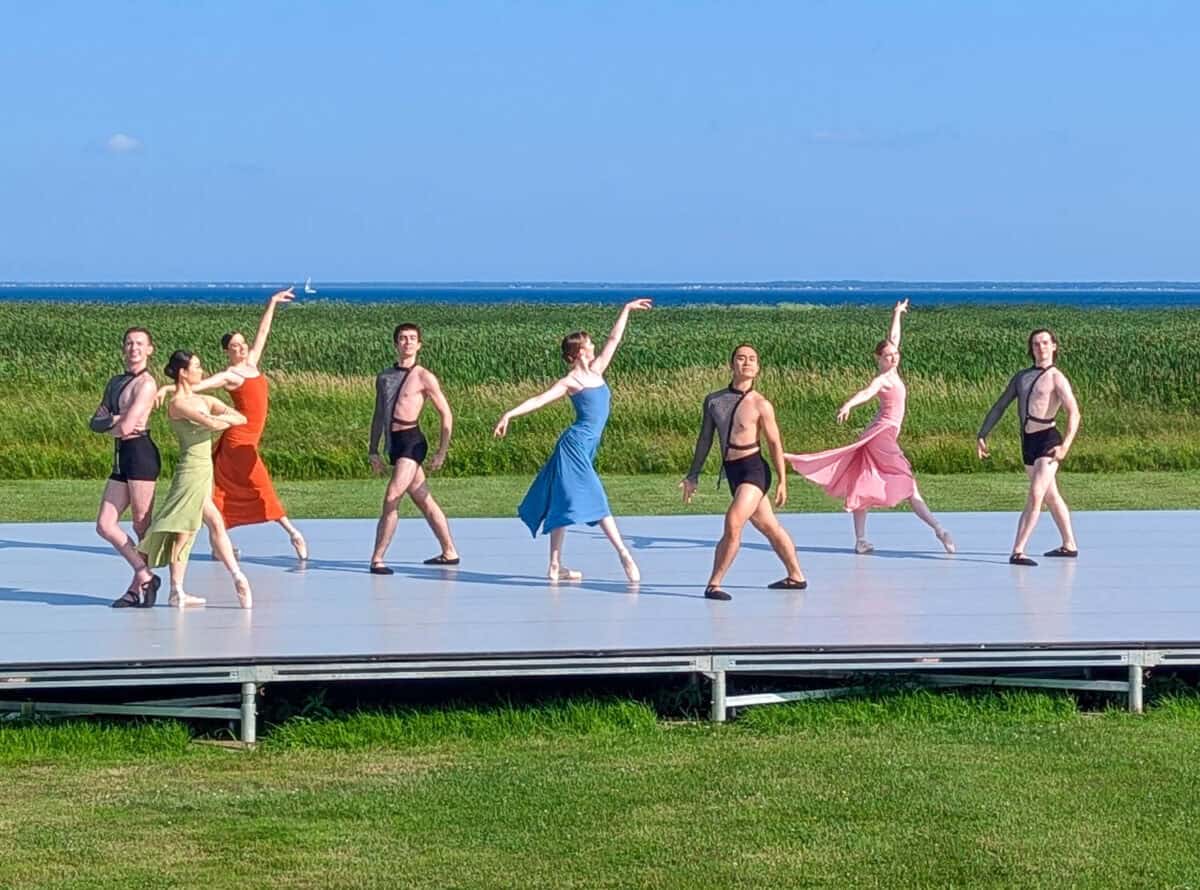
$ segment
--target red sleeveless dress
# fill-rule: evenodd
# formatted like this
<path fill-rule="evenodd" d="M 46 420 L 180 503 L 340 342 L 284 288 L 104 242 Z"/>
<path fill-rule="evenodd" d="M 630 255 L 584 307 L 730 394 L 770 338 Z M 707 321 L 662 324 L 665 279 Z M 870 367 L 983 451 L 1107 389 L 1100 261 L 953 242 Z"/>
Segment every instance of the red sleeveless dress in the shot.
<path fill-rule="evenodd" d="M 269 389 L 265 374 L 245 379 L 242 385 L 231 393 L 235 408 L 247 418 L 246 424 L 228 429 L 220 438 L 213 456 L 214 489 L 213 499 L 228 528 L 279 520 L 287 514 L 277 496 L 267 469 L 258 451 L 268 411 Z"/>

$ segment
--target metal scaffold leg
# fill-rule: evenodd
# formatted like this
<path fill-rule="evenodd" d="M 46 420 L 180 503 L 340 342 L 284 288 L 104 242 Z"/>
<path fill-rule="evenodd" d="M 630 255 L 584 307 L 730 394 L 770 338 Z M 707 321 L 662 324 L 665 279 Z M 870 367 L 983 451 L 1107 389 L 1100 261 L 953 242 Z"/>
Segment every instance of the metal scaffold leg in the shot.
<path fill-rule="evenodd" d="M 711 706 L 710 717 L 713 722 L 725 722 L 727 709 L 726 702 L 726 673 L 722 669 L 711 673 L 712 688 L 711 693 Z"/>
<path fill-rule="evenodd" d="M 253 682 L 242 682 L 241 687 L 240 732 L 241 741 L 246 744 L 252 744 L 256 742 L 257 692 L 257 685 Z"/>
<path fill-rule="evenodd" d="M 1143 666 L 1139 664 L 1129 664 L 1128 669 L 1128 710 L 1132 713 L 1143 713 Z"/>

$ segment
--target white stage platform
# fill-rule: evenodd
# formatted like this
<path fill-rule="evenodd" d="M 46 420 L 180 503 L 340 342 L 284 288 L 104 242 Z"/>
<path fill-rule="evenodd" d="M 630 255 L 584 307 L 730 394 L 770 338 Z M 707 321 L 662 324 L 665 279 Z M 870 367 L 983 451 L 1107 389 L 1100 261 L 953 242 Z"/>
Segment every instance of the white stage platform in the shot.
<path fill-rule="evenodd" d="M 1185 541 L 1200 539 L 1200 512 L 1077 513 L 1079 560 L 1042 559 L 1038 568 L 1012 567 L 1006 561 L 1017 515 L 989 513 L 943 515 L 960 548 L 949 556 L 911 514 L 874 513 L 868 527 L 877 552 L 855 556 L 849 517 L 835 514 L 785 514 L 811 587 L 800 593 L 765 589 L 784 572 L 764 540 L 752 528 L 725 585 L 733 602 L 705 601 L 702 594 L 722 520 L 718 515 L 620 519 L 644 576 L 640 587 L 628 587 L 617 559 L 599 529 L 573 528 L 567 536 L 566 562 L 586 574 L 582 582 L 554 584 L 545 579 L 546 540 L 532 540 L 517 519 L 456 520 L 451 525 L 464 562 L 453 569 L 420 565 L 438 549 L 422 520 L 402 520 L 390 553 L 393 577 L 366 573 L 375 523 L 367 520 L 303 521 L 312 559 L 299 567 L 282 532 L 275 525 L 239 529 L 233 534 L 256 595 L 253 612 L 240 610 L 222 566 L 198 556 L 189 569 L 187 590 L 208 598 L 208 607 L 181 612 L 166 607 L 166 570 L 158 608 L 114 610 L 108 604 L 125 588 L 130 572 L 88 524 L 0 524 L 0 691 L 73 686 L 239 684 L 245 694 L 265 682 L 399 677 L 696 671 L 714 677 L 714 716 L 724 717 L 724 673 L 1048 667 L 1139 667 L 1161 663 L 1200 664 L 1200 586 Z M 1046 515 L 1029 550 L 1035 555 L 1059 542 Z"/>

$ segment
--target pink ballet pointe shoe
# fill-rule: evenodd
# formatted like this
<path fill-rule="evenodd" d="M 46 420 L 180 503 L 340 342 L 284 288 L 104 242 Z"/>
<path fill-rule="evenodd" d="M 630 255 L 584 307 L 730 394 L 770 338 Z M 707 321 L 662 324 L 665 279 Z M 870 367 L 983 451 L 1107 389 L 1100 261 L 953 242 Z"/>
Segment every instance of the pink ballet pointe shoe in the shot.
<path fill-rule="evenodd" d="M 943 528 L 935 532 L 935 536 L 942 544 L 946 552 L 950 554 L 956 553 L 956 546 L 949 532 Z"/>
<path fill-rule="evenodd" d="M 252 609 L 252 591 L 249 583 L 245 575 L 239 571 L 233 575 L 235 591 L 240 606 L 244 609 Z"/>
<path fill-rule="evenodd" d="M 173 589 L 170 594 L 168 600 L 169 606 L 181 609 L 192 607 L 197 607 L 205 605 L 207 599 L 200 597 L 191 595 L 179 589 Z"/>
<path fill-rule="evenodd" d="M 628 551 L 624 551 L 619 554 L 621 562 L 629 583 L 636 584 L 640 583 L 641 577 L 639 568 Z"/>
<path fill-rule="evenodd" d="M 553 582 L 568 581 L 578 581 L 583 579 L 583 572 L 563 567 L 551 567 L 548 571 L 548 579 Z"/>

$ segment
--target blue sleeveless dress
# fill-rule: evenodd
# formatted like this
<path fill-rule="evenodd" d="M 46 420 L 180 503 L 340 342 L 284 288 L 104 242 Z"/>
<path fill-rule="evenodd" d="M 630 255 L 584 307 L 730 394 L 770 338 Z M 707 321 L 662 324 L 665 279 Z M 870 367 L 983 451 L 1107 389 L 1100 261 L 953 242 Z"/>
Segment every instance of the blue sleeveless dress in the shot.
<path fill-rule="evenodd" d="M 610 513 L 606 494 L 593 465 L 610 410 L 611 393 L 606 383 L 569 395 L 576 411 L 576 420 L 560 436 L 552 453 L 537 475 L 518 509 L 518 515 L 536 538 L 540 527 L 543 534 L 558 528 L 580 523 L 594 525 Z"/>

